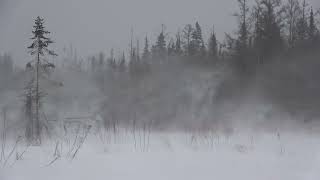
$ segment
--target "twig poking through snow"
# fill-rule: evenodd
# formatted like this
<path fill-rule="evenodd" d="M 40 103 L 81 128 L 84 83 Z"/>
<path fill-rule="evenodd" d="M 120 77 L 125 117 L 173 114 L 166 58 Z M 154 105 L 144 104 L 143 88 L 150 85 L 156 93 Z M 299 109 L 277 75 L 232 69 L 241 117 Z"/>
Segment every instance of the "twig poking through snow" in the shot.
<path fill-rule="evenodd" d="M 81 138 L 80 144 L 78 146 L 71 158 L 72 161 L 76 156 L 78 152 L 84 143 L 90 131 L 91 127 L 90 125 L 89 125 L 85 133 L 85 137 Z"/>
<path fill-rule="evenodd" d="M 56 156 L 51 162 L 44 166 L 47 167 L 51 165 L 58 160 L 61 156 Z"/>
<path fill-rule="evenodd" d="M 4 162 L 3 167 L 5 167 L 8 161 L 12 155 L 13 153 L 16 149 L 18 144 L 21 139 L 21 136 L 19 136 L 16 141 L 14 146 L 11 151 L 7 157 Z"/>

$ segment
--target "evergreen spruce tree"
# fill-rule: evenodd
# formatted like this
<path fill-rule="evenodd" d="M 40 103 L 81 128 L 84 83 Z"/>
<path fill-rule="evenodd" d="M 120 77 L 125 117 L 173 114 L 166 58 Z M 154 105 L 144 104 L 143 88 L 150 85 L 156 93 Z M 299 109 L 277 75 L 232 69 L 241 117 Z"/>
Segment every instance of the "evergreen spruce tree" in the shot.
<path fill-rule="evenodd" d="M 113 47 L 110 51 L 110 56 L 108 60 L 108 64 L 111 69 L 116 69 L 117 67 L 116 59 L 115 59 L 114 55 L 114 51 Z"/>
<path fill-rule="evenodd" d="M 40 120 L 40 112 L 41 100 L 45 93 L 40 90 L 40 79 L 41 75 L 47 72 L 48 68 L 54 68 L 54 65 L 43 58 L 47 55 L 58 56 L 54 51 L 48 49 L 49 45 L 54 42 L 49 38 L 45 36 L 51 33 L 45 29 L 44 24 L 44 20 L 38 16 L 35 21 L 34 29 L 32 32 L 33 36 L 31 39 L 33 40 L 32 44 L 27 48 L 30 49 L 30 54 L 36 57 L 36 60 L 29 62 L 27 66 L 32 66 L 35 71 L 35 77 L 31 81 L 33 87 L 30 89 L 34 89 L 34 93 L 32 96 L 32 103 L 28 102 L 27 104 L 33 104 L 35 111 L 34 116 L 35 120 L 32 135 L 33 133 L 33 140 L 36 145 L 41 145 L 41 132 L 42 126 Z M 30 101 L 27 94 L 27 100 Z"/>
<path fill-rule="evenodd" d="M 0 54 L 0 84 L 2 84 L 2 87 L 0 87 L 0 92 L 2 88 L 10 86 L 13 83 L 8 83 L 12 81 L 13 71 L 13 62 L 12 58 L 8 53 L 4 53 L 4 54 L 2 57 Z"/>
<path fill-rule="evenodd" d="M 248 18 L 249 8 L 247 2 L 247 0 L 238 0 L 239 5 L 240 9 L 240 13 L 241 14 L 237 15 L 239 19 L 239 24 L 238 39 L 240 47 L 239 46 L 240 52 L 241 50 L 246 51 L 246 49 L 248 45 L 248 38 L 249 34 L 248 23 Z M 242 53 L 241 51 L 240 53 Z"/>
<path fill-rule="evenodd" d="M 123 71 L 124 73 L 125 69 L 126 64 L 125 66 L 126 61 L 125 57 L 125 53 L 123 52 L 121 57 L 120 60 L 119 65 L 119 69 L 122 73 Z"/>
<path fill-rule="evenodd" d="M 147 36 L 145 38 L 145 43 L 143 52 L 142 57 L 144 60 L 149 59 L 150 58 L 149 43 Z"/>
<path fill-rule="evenodd" d="M 105 56 L 103 52 L 100 52 L 99 55 L 99 65 L 100 69 L 103 68 L 104 64 Z"/>
<path fill-rule="evenodd" d="M 136 59 L 137 63 L 140 63 L 140 44 L 138 38 L 137 40 L 136 53 Z"/>
<path fill-rule="evenodd" d="M 256 30 L 255 39 L 255 44 L 258 44 L 258 48 L 257 52 L 259 52 L 259 63 L 264 63 L 265 59 L 269 58 L 279 53 L 283 48 L 283 38 L 281 32 L 281 23 L 278 19 L 280 15 L 281 11 L 281 0 L 263 0 L 258 2 L 257 9 L 259 9 L 259 13 L 257 14 L 257 18 L 255 30 Z"/>
<path fill-rule="evenodd" d="M 166 55 L 166 44 L 164 30 L 162 27 L 162 30 L 158 37 L 157 36 L 156 49 L 158 58 L 164 59 Z"/>
<path fill-rule="evenodd" d="M 318 39 L 318 30 L 315 24 L 315 22 L 313 8 L 311 8 L 310 12 L 309 21 L 308 36 L 308 38 L 310 42 L 314 42 L 318 40 L 317 37 Z"/>
<path fill-rule="evenodd" d="M 238 69 L 242 72 L 247 72 L 249 66 L 251 65 L 248 57 L 248 53 L 249 47 L 248 48 L 249 30 L 248 25 L 249 9 L 247 0 L 238 0 L 239 8 L 240 12 L 234 16 L 237 16 L 238 20 L 239 27 L 237 36 L 235 43 L 235 55 L 234 53 L 236 60 Z"/>
<path fill-rule="evenodd" d="M 308 34 L 308 25 L 305 11 L 307 6 L 306 1 L 304 0 L 301 9 L 301 14 L 299 18 L 298 19 L 296 26 L 296 31 L 298 44 L 302 44 L 303 43 L 307 40 Z"/>
<path fill-rule="evenodd" d="M 105 61 L 104 63 L 105 59 L 105 56 L 103 52 L 100 52 L 98 55 L 97 60 L 95 57 L 96 63 L 95 61 L 96 65 L 96 71 L 100 74 L 102 74 L 104 69 Z M 99 81 L 103 83 L 105 82 L 103 81 Z M 76 64 L 76 61 L 75 62 Z"/>
<path fill-rule="evenodd" d="M 252 15 L 254 19 L 254 25 L 253 38 L 252 47 L 254 54 L 254 58 L 256 59 L 255 64 L 259 64 L 262 62 L 263 58 L 262 54 L 263 50 L 263 35 L 264 37 L 263 29 L 262 25 L 263 25 L 262 11 L 262 7 L 261 3 L 257 1 L 255 6 L 253 8 L 253 15 Z"/>
<path fill-rule="evenodd" d="M 198 22 L 197 23 L 196 21 L 195 28 L 192 33 L 191 38 L 192 38 L 191 43 L 191 48 L 190 55 L 201 55 L 204 51 L 205 48 L 204 43 L 202 36 L 202 31 L 200 26 Z"/>
<path fill-rule="evenodd" d="M 216 36 L 214 30 L 214 28 L 210 36 L 208 46 L 208 53 L 209 59 L 214 60 L 218 57 L 218 46 Z"/>
<path fill-rule="evenodd" d="M 190 56 L 191 55 L 192 47 L 191 49 L 192 34 L 194 31 L 194 29 L 191 24 L 187 24 L 184 28 L 182 32 L 183 42 L 184 52 L 186 56 Z"/>

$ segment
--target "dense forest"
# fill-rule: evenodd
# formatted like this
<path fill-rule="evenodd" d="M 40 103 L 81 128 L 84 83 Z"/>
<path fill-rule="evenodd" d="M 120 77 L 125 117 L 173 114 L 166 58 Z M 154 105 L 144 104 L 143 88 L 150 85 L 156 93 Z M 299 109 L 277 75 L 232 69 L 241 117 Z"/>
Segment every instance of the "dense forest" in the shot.
<path fill-rule="evenodd" d="M 238 0 L 239 9 L 234 15 L 238 23 L 233 33 L 226 33 L 223 41 L 218 41 L 213 27 L 208 39 L 204 39 L 201 26 L 198 22 L 186 25 L 173 36 L 168 36 L 165 24 L 153 43 L 147 35 L 143 40 L 134 38 L 134 31 L 131 30 L 130 48 L 129 52 L 111 50 L 108 55 L 98 51 L 96 55 L 85 58 L 78 57 L 75 47 L 64 48 L 64 53 L 52 58 L 57 55 L 48 48 L 53 41 L 48 37 L 49 33 L 45 28 L 44 20 L 38 17 L 35 22 L 30 50 L 30 62 L 23 68 L 14 64 L 20 59 L 14 59 L 8 54 L 0 55 L 0 98 L 2 113 L 7 122 L 8 131 L 17 132 L 31 140 L 44 134 L 53 134 L 75 122 L 88 123 L 96 127 L 102 127 L 115 130 L 119 127 L 133 126 L 138 128 L 151 127 L 158 130 L 169 129 L 215 129 L 230 133 L 237 127 L 262 129 L 286 128 L 296 124 L 310 126 L 319 123 L 320 111 L 320 24 L 320 12 L 305 1 L 293 0 L 257 0 L 253 5 L 244 0 Z M 57 58 L 62 60 L 62 64 L 54 64 Z"/>

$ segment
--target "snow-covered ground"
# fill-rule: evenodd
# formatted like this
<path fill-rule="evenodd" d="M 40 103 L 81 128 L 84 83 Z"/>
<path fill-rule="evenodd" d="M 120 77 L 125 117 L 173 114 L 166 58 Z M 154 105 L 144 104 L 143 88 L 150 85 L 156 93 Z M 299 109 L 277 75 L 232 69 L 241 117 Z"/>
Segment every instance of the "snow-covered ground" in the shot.
<path fill-rule="evenodd" d="M 29 147 L 20 159 L 12 158 L 5 167 L 1 167 L 0 174 L 0 180 L 100 180 L 104 179 L 113 180 L 151 180 L 202 180 L 206 179 L 211 180 L 215 179 L 224 180 L 313 180 L 320 179 L 320 149 L 319 136 L 314 134 L 294 133 L 236 133 L 230 136 L 220 135 L 213 133 L 156 133 L 123 131 L 114 136 L 113 134 L 90 134 L 72 160 L 77 144 L 81 144 L 81 136 L 79 142 L 74 141 L 75 137 L 62 136 L 59 141 L 53 140 L 38 147 Z M 18 155 L 26 148 L 22 146 L 17 149 Z"/>

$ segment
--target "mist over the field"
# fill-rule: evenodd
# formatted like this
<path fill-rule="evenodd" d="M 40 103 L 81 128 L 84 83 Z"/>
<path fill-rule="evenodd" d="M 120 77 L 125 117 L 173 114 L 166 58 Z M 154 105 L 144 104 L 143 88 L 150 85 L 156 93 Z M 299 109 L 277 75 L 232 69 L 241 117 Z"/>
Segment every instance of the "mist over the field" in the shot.
<path fill-rule="evenodd" d="M 120 179 L 277 179 L 281 180 L 318 179 L 320 166 L 319 142 L 320 132 L 320 6 L 318 0 L 202 0 L 198 1 L 184 0 L 138 0 L 134 1 L 96 0 L 89 1 L 83 0 L 0 0 L 0 179 L 8 180 L 33 179 Z"/>

